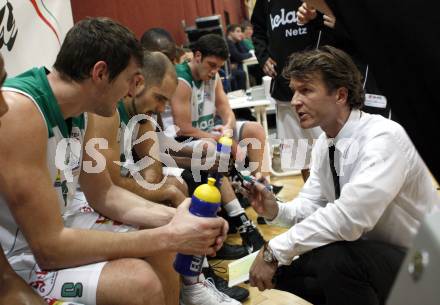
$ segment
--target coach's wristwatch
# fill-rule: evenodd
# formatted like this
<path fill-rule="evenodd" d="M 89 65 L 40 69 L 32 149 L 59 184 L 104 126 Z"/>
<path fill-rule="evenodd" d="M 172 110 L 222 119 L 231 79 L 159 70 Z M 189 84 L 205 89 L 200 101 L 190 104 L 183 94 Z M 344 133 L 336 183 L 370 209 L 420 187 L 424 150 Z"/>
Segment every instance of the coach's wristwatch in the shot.
<path fill-rule="evenodd" d="M 278 262 L 274 255 L 272 250 L 269 246 L 268 242 L 265 242 L 264 246 L 263 247 L 263 259 L 266 263 L 273 264 L 278 264 Z"/>

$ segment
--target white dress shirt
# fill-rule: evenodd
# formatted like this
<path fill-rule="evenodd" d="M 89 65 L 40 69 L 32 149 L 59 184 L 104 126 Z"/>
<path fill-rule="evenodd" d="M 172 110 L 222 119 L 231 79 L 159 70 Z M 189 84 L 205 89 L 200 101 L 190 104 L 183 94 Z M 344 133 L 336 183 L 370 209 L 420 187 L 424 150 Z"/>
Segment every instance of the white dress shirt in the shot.
<path fill-rule="evenodd" d="M 291 227 L 288 231 L 272 239 L 269 244 L 279 262 L 284 265 L 290 264 L 294 257 L 313 249 L 337 241 L 353 241 L 361 238 L 382 241 L 395 245 L 405 247 L 409 246 L 425 214 L 438 208 L 440 200 L 429 172 L 403 128 L 397 123 L 377 115 L 371 115 L 354 109 L 335 139 L 328 139 L 324 132 L 313 147 L 311 174 L 297 198 L 287 203 L 279 203 L 279 211 L 277 217 L 271 222 Z M 331 140 L 336 144 L 335 165 L 341 188 L 340 198 L 336 200 L 331 170 L 329 164 L 328 147 Z"/>

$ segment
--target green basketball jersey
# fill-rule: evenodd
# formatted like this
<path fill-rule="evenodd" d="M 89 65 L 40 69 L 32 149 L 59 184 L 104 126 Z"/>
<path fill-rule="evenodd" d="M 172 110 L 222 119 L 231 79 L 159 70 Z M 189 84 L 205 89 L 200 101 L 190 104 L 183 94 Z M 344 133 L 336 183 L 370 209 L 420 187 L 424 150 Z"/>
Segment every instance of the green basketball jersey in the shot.
<path fill-rule="evenodd" d="M 57 193 L 62 216 L 68 209 L 73 200 L 76 190 L 82 162 L 82 150 L 87 118 L 85 114 L 65 120 L 47 78 L 49 71 L 42 67 L 29 70 L 24 73 L 5 81 L 2 91 L 10 91 L 19 93 L 29 98 L 35 105 L 39 111 L 47 127 L 47 165 L 50 174 L 51 182 Z M 26 242 L 8 209 L 4 198 L 0 195 L 0 239 L 8 257 L 25 252 L 30 251 Z M 29 177 L 29 191 L 32 192 L 32 177 Z M 26 149 L 26 143 L 23 143 L 23 149 Z"/>
<path fill-rule="evenodd" d="M 187 62 L 175 66 L 178 78 L 188 85 L 191 90 L 191 112 L 192 126 L 201 130 L 208 132 L 210 132 L 214 126 L 214 120 L 216 108 L 215 107 L 215 90 L 219 77 L 217 73 L 214 78 L 207 81 L 198 81 L 194 80 L 189 66 Z"/>

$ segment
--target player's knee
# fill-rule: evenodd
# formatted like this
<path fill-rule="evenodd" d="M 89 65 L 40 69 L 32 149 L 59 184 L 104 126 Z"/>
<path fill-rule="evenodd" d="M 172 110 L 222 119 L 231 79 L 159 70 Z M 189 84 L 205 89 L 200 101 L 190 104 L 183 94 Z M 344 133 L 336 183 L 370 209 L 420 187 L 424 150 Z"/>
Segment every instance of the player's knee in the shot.
<path fill-rule="evenodd" d="M 260 141 L 264 141 L 265 139 L 265 135 L 264 128 L 259 123 L 255 122 L 247 122 L 246 125 L 246 127 L 244 131 L 244 137 L 247 138 L 254 138 L 259 140 Z"/>
<path fill-rule="evenodd" d="M 98 304 L 110 304 L 123 302 L 124 305 L 164 304 L 164 294 L 162 284 L 154 269 L 146 262 L 140 259 L 121 259 L 109 263 L 103 271 L 98 297 Z"/>
<path fill-rule="evenodd" d="M 164 304 L 165 302 L 164 292 L 162 284 L 156 273 L 150 267 L 137 270 L 133 276 L 132 284 L 133 294 L 133 300 L 132 305 L 159 304 Z"/>
<path fill-rule="evenodd" d="M 261 139 L 265 139 L 265 133 L 264 129 L 262 125 L 256 122 L 252 122 L 252 129 L 256 137 L 257 138 Z"/>

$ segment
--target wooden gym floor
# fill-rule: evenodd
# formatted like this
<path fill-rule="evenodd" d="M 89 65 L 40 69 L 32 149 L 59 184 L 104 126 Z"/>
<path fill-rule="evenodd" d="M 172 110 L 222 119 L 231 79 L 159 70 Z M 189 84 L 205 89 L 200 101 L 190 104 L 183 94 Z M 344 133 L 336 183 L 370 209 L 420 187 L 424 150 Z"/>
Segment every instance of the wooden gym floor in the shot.
<path fill-rule="evenodd" d="M 256 287 L 251 287 L 247 284 L 240 285 L 247 288 L 250 290 L 250 297 L 242 304 L 247 305 L 310 305 L 312 304 L 292 294 L 286 292 L 275 290 L 267 290 L 261 293 Z M 285 200 L 291 200 L 296 196 L 303 185 L 303 182 L 301 176 L 288 176 L 290 177 L 276 178 L 271 178 L 273 183 L 284 186 L 279 195 L 280 199 Z M 266 240 L 269 240 L 275 236 L 280 234 L 286 231 L 286 228 L 267 225 L 257 225 L 260 231 Z M 211 265 L 215 265 L 215 269 L 225 273 L 217 272 L 219 275 L 227 279 L 227 265 L 232 261 L 222 260 L 210 260 Z M 241 240 L 238 234 L 230 234 L 227 241 L 232 244 L 240 244 Z M 248 216 L 257 224 L 257 215 L 251 207 L 246 210 Z"/>

